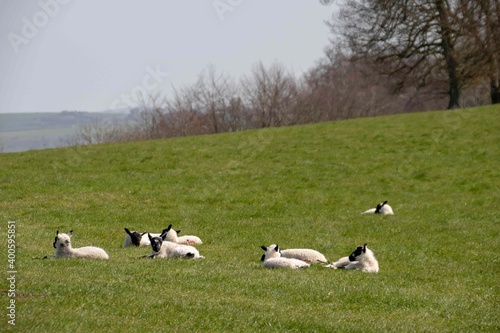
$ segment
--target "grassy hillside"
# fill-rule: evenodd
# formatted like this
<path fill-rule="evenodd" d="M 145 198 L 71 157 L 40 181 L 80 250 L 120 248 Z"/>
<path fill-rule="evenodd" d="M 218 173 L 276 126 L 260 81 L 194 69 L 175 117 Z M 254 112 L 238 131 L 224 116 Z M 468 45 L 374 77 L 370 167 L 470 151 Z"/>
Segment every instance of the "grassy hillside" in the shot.
<path fill-rule="evenodd" d="M 498 332 L 499 262 L 499 136 L 500 107 L 485 107 L 476 109 L 402 115 L 217 135 L 156 141 L 49 150 L 0 155 L 0 212 L 2 219 L 2 247 L 7 267 L 7 220 L 16 221 L 16 327 L 4 324 L 9 329 L 36 332 L 134 332 L 147 330 L 185 332 Z M 283 248 L 308 247 L 322 251 L 331 262 L 351 252 L 357 245 L 367 242 L 379 260 L 380 274 L 325 269 L 319 265 L 303 270 L 266 270 L 260 265 L 261 245 L 280 244 Z M 205 242 L 198 247 L 205 260 L 149 260 L 137 258 L 150 252 L 147 248 L 123 248 L 124 228 L 158 232 L 170 223 L 184 234 L 198 234 Z M 35 259 L 53 253 L 52 243 L 56 230 L 65 231 L 74 230 L 73 246 L 93 245 L 103 247 L 111 256 L 109 261 L 59 260 Z M 395 216 L 360 215 L 363 211 L 389 199 Z M 10 285 L 4 278 L 1 288 L 6 296 Z M 5 296 L 2 307 L 7 314 Z"/>

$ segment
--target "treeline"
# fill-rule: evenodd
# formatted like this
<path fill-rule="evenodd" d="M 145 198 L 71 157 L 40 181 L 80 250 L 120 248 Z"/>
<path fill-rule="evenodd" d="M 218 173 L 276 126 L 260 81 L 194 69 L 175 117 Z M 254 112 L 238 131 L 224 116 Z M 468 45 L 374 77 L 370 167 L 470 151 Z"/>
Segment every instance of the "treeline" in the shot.
<path fill-rule="evenodd" d="M 351 60 L 343 54 L 330 49 L 322 60 L 305 74 L 297 78 L 293 73 L 280 63 L 274 63 L 266 67 L 263 63 L 256 64 L 250 74 L 236 80 L 228 74 L 218 72 L 212 65 L 205 69 L 194 84 L 176 90 L 171 98 L 160 95 L 138 96 L 139 106 L 131 110 L 128 123 L 97 122 L 81 126 L 72 144 L 92 144 L 110 142 L 144 140 L 237 131 L 249 129 L 284 126 L 371 116 L 446 108 L 447 97 L 443 90 L 443 83 L 437 80 L 434 85 L 423 88 L 410 88 L 396 92 L 391 88 L 396 78 L 380 74 L 373 68 L 376 64 L 368 62 L 362 63 Z M 463 106 L 474 106 L 488 103 L 488 91 L 487 82 L 481 82 L 475 86 L 465 90 L 462 96 Z"/>
<path fill-rule="evenodd" d="M 174 90 L 173 96 L 152 95 L 138 97 L 140 104 L 130 112 L 135 121 L 125 124 L 100 123 L 82 127 L 75 139 L 75 144 L 91 144 L 104 142 L 142 140 L 192 135 L 209 134 L 259 128 L 283 126 L 407 112 L 474 106 L 499 102 L 500 8 L 498 1 L 487 0 L 465 1 L 418 0 L 414 1 L 366 0 L 362 1 L 344 1 L 339 12 L 334 15 L 329 25 L 332 31 L 332 40 L 323 57 L 307 72 L 298 76 L 278 62 L 266 66 L 261 62 L 254 65 L 250 73 L 240 78 L 235 78 L 210 66 L 201 72 L 195 84 Z"/>

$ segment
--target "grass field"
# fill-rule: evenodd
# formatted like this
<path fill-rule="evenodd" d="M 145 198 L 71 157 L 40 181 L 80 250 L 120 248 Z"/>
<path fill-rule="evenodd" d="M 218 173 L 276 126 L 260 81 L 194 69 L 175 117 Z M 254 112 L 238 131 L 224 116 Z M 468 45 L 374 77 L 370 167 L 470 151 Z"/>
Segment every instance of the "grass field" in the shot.
<path fill-rule="evenodd" d="M 155 141 L 68 148 L 0 155 L 0 206 L 4 271 L 8 272 L 7 249 L 7 221 L 15 221 L 16 250 L 16 326 L 7 324 L 9 280 L 2 279 L 2 330 L 44 332 L 244 332 L 500 332 L 499 305 L 499 212 L 500 110 L 499 106 L 455 111 L 418 113 L 282 128 Z M 367 242 L 381 264 L 379 274 L 324 269 L 320 264 L 303 270 L 266 270 L 260 265 L 261 245 L 279 244 L 283 248 L 309 247 L 322 251 L 331 262 L 351 252 L 357 245 Z M 147 260 L 138 258 L 150 252 L 147 248 L 123 248 L 124 228 L 157 232 L 171 224 L 183 234 L 195 234 L 205 241 L 198 248 L 206 260 Z M 55 253 L 52 244 L 56 229 L 65 232 L 74 229 L 73 247 L 92 245 L 103 247 L 111 257 L 108 261 L 35 259 Z M 361 215 L 363 211 L 389 199 L 395 216 Z"/>

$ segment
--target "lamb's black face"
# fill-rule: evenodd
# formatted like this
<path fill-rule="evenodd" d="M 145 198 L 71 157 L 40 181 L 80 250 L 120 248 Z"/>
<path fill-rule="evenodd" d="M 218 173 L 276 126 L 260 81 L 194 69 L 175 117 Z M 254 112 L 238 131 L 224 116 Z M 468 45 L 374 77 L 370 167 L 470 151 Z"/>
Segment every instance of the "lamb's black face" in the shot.
<path fill-rule="evenodd" d="M 133 245 L 138 246 L 140 245 L 140 242 L 142 238 L 142 236 L 139 232 L 133 231 L 135 232 L 132 232 L 128 235 L 131 237 L 131 241 Z"/>
<path fill-rule="evenodd" d="M 156 252 L 159 252 L 162 246 L 163 240 L 159 237 L 155 237 L 150 239 L 152 250 Z"/>
<path fill-rule="evenodd" d="M 349 256 L 349 260 L 352 261 L 357 261 L 359 256 L 365 252 L 364 248 L 362 246 L 358 246 Z"/>
<path fill-rule="evenodd" d="M 132 232 L 127 228 L 124 228 L 125 231 L 129 236 L 133 245 L 138 246 L 140 246 L 140 244 L 142 237 L 145 233 L 144 234 L 140 234 L 140 233 L 136 231 Z"/>
<path fill-rule="evenodd" d="M 386 204 L 387 204 L 388 201 L 384 201 L 383 203 L 378 204 L 376 208 L 375 213 L 380 213 L 380 209 Z"/>

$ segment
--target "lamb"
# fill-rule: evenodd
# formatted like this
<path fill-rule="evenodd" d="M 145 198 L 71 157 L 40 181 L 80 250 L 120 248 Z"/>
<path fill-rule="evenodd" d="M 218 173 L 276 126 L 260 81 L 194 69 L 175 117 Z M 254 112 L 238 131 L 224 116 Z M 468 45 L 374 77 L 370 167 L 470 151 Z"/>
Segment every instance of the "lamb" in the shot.
<path fill-rule="evenodd" d="M 347 257 L 341 257 L 338 261 L 325 266 L 326 267 L 335 269 L 339 268 L 360 270 L 364 272 L 371 273 L 378 273 L 379 269 L 379 265 L 377 260 L 371 250 L 367 248 L 367 244 L 365 242 L 364 246 L 359 246 Z"/>
<path fill-rule="evenodd" d="M 289 268 L 291 269 L 306 268 L 310 266 L 310 264 L 304 261 L 298 259 L 282 257 L 280 249 L 278 245 L 273 244 L 268 247 L 262 246 L 260 247 L 265 251 L 266 251 L 263 257 L 263 267 L 268 268 Z"/>
<path fill-rule="evenodd" d="M 384 215 L 394 215 L 392 208 L 392 207 L 387 204 L 388 201 L 384 201 L 383 203 L 379 203 L 376 208 L 373 208 L 365 211 L 363 214 L 368 214 L 372 213 Z"/>
<path fill-rule="evenodd" d="M 52 246 L 56 249 L 54 258 L 80 258 L 103 259 L 109 259 L 108 254 L 101 248 L 97 247 L 89 246 L 78 248 L 72 248 L 71 241 L 72 233 L 72 229 L 68 234 L 56 232 L 56 236 Z"/>
<path fill-rule="evenodd" d="M 287 258 L 293 258 L 301 260 L 310 263 L 324 263 L 328 262 L 325 256 L 321 253 L 315 250 L 309 249 L 287 249 L 281 251 L 281 256 Z"/>
<path fill-rule="evenodd" d="M 188 245 L 179 244 L 167 241 L 165 241 L 166 235 L 165 231 L 158 237 L 154 237 L 148 233 L 148 237 L 152 248 L 151 253 L 147 258 L 174 258 L 197 259 L 204 259 L 205 257 L 200 255 L 197 249 L 192 246 Z"/>
<path fill-rule="evenodd" d="M 167 228 L 162 231 L 166 233 L 166 241 L 167 241 L 180 244 L 186 244 L 190 245 L 195 244 L 203 244 L 203 243 L 199 237 L 191 235 L 187 235 L 179 237 L 177 236 L 180 232 L 180 230 L 175 231 L 177 230 L 172 229 L 172 224 L 170 224 Z"/>
<path fill-rule="evenodd" d="M 321 253 L 315 250 L 309 249 L 286 249 L 281 251 L 281 257 L 298 259 L 304 261 L 308 263 L 327 263 L 328 261 L 325 256 Z M 261 261 L 264 261 L 265 254 L 261 256 Z"/>
<path fill-rule="evenodd" d="M 150 242 L 148 237 L 147 232 L 141 233 L 134 231 L 131 232 L 128 228 L 124 228 L 124 229 L 127 234 L 125 238 L 124 245 L 122 246 L 127 247 L 131 247 L 129 246 L 134 245 L 138 247 L 141 246 L 150 246 Z M 150 234 L 154 237 L 159 237 L 161 233 L 155 234 Z"/>

